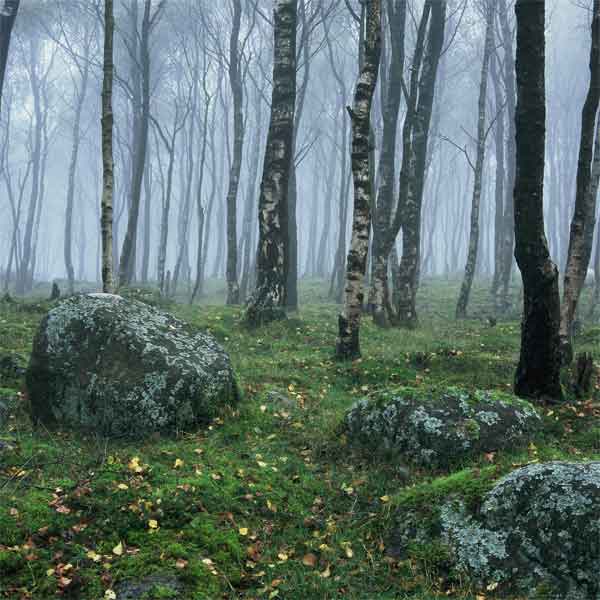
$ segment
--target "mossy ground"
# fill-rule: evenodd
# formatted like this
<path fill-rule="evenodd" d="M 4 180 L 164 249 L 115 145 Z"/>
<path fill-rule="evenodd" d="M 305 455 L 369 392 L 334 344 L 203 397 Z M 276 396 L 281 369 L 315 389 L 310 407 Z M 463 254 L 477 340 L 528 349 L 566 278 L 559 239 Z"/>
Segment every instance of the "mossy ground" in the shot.
<path fill-rule="evenodd" d="M 21 396 L 0 439 L 16 441 L 16 450 L 0 453 L 0 597 L 45 599 L 56 596 L 98 600 L 128 579 L 139 580 L 150 574 L 177 577 L 184 586 L 186 599 L 241 598 L 329 599 L 466 598 L 493 597 L 492 591 L 471 590 L 463 579 L 448 566 L 447 551 L 438 539 L 411 545 L 407 558 L 389 557 L 389 534 L 398 511 L 415 511 L 423 521 L 432 520 L 442 501 L 455 494 L 475 508 L 483 495 L 503 473 L 531 461 L 600 459 L 600 420 L 596 396 L 560 407 L 544 408 L 546 431 L 528 449 L 483 456 L 459 466 L 452 474 L 399 468 L 398 462 L 374 464 L 367 456 L 351 453 L 338 433 L 343 414 L 357 398 L 391 386 L 458 386 L 506 391 L 511 387 L 519 343 L 518 317 L 490 326 L 485 317 L 491 313 L 486 288 L 476 289 L 471 311 L 479 317 L 458 322 L 452 318 L 458 286 L 454 282 L 425 281 L 420 294 L 420 327 L 414 331 L 378 330 L 365 318 L 361 338 L 363 359 L 346 365 L 333 361 L 338 307 L 325 302 L 324 286 L 312 281 L 302 285 L 302 310 L 285 321 L 251 333 L 240 326 L 240 308 L 223 308 L 220 283 L 206 305 L 173 304 L 168 310 L 197 327 L 211 332 L 229 352 L 244 396 L 238 411 L 214 422 L 208 430 L 133 443 L 84 438 L 67 432 L 32 431 Z M 26 360 L 35 329 L 48 305 L 31 301 L 25 305 L 0 303 L 0 354 L 14 353 Z M 578 340 L 577 350 L 594 351 L 600 337 L 600 329 L 589 322 Z M 293 406 L 277 406 L 265 400 L 268 390 L 284 391 L 293 401 Z M 0 381 L 0 398 L 14 399 L 22 381 Z M 151 597 L 168 599 L 173 593 L 164 586 Z"/>

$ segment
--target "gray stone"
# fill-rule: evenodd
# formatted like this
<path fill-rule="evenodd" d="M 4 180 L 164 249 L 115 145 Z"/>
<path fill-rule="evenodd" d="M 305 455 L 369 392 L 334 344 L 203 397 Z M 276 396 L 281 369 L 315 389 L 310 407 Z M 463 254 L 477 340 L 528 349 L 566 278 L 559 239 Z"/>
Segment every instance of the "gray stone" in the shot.
<path fill-rule="evenodd" d="M 43 320 L 35 337 L 26 379 L 33 422 L 68 425 L 110 436 L 144 436 L 156 431 L 174 431 L 206 422 L 237 401 L 238 391 L 228 355 L 210 335 L 200 333 L 168 314 L 141 302 L 126 300 L 116 295 L 74 295 L 50 311 Z"/>
<path fill-rule="evenodd" d="M 270 406 L 275 410 L 291 411 L 299 408 L 297 400 L 291 398 L 287 395 L 276 390 L 270 390 L 266 395 L 265 399 L 266 403 Z"/>
<path fill-rule="evenodd" d="M 525 444 L 538 430 L 542 421 L 534 408 L 528 403 L 509 395 L 495 392 L 473 392 L 452 388 L 440 393 L 405 388 L 396 394 L 382 393 L 373 398 L 359 400 L 345 416 L 344 428 L 350 443 L 359 445 L 379 453 L 392 453 L 418 465 L 442 468 L 447 468 L 465 458 L 479 453 L 490 452 Z"/>
<path fill-rule="evenodd" d="M 168 600 L 181 598 L 184 587 L 181 581 L 175 577 L 155 575 L 146 577 L 140 580 L 126 580 L 120 583 L 115 586 L 115 591 L 118 600 Z"/>
<path fill-rule="evenodd" d="M 555 462 L 529 465 L 516 470 L 503 478 L 486 496 L 478 516 L 467 514 L 463 506 L 455 503 L 444 506 L 441 512 L 441 522 L 444 535 L 454 551 L 459 565 L 474 580 L 485 586 L 498 584 L 498 591 L 528 593 L 533 595 L 564 600 L 600 600 L 600 462 L 582 463 Z"/>

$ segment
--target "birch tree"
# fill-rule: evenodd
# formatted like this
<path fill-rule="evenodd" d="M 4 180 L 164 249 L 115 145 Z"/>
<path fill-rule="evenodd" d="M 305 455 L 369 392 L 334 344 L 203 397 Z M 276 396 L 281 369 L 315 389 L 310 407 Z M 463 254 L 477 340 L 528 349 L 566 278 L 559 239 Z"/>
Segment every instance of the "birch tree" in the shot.
<path fill-rule="evenodd" d="M 239 41 L 242 11 L 241 0 L 233 0 L 233 19 L 229 51 L 229 80 L 231 88 L 233 101 L 233 127 L 234 131 L 233 158 L 231 165 L 227 198 L 227 265 L 226 269 L 227 287 L 227 295 L 226 304 L 231 305 L 240 304 L 240 292 L 237 277 L 237 199 L 241 169 L 244 138 L 243 94 L 244 90 L 241 71 Z"/>
<path fill-rule="evenodd" d="M 591 30 L 592 41 L 590 55 L 590 83 L 581 118 L 581 132 L 576 187 L 575 207 L 571 225 L 567 260 L 564 277 L 563 298 L 561 308 L 561 323 L 560 332 L 563 362 L 570 363 L 573 357 L 572 342 L 572 326 L 580 296 L 586 276 L 591 256 L 595 224 L 596 202 L 596 193 L 593 193 L 592 162 L 600 160 L 599 156 L 594 156 L 594 133 L 600 99 L 600 0 L 594 0 Z"/>
<path fill-rule="evenodd" d="M 338 320 L 339 331 L 336 346 L 336 356 L 340 359 L 354 359 L 360 357 L 360 343 L 359 339 L 360 321 L 364 295 L 364 287 L 371 222 L 372 184 L 369 157 L 371 151 L 370 136 L 370 120 L 372 103 L 377 83 L 381 52 L 381 0 L 369 0 L 367 7 L 367 16 L 365 26 L 363 63 L 355 92 L 353 107 L 348 109 L 352 125 L 352 168 L 354 187 L 354 204 L 351 242 L 347 260 L 344 310 Z"/>
<path fill-rule="evenodd" d="M 273 85 L 270 122 L 265 155 L 259 203 L 259 239 L 257 261 L 257 278 L 256 289 L 248 304 L 245 319 L 249 326 L 256 327 L 274 320 L 285 318 L 285 292 L 286 282 L 285 259 L 285 238 L 288 234 L 287 227 L 287 205 L 289 189 L 289 178 L 292 154 L 296 93 L 296 44 L 297 0 L 277 0 L 274 9 L 274 48 Z"/>
<path fill-rule="evenodd" d="M 546 126 L 545 85 L 545 0 L 516 0 L 517 34 L 516 72 L 517 76 L 516 139 L 517 168 L 514 197 L 515 241 L 515 256 L 522 276 L 524 305 L 522 321 L 520 358 L 515 378 L 515 392 L 518 396 L 549 401 L 561 399 L 559 331 L 560 319 L 560 304 L 557 267 L 550 258 L 544 226 L 543 201 Z"/>
<path fill-rule="evenodd" d="M 480 234 L 480 226 L 479 222 L 483 171 L 485 156 L 485 149 L 487 133 L 486 128 L 486 112 L 489 66 L 494 44 L 494 10 L 491 2 L 487 0 L 483 3 L 486 25 L 485 40 L 479 92 L 478 107 L 477 152 L 474 168 L 474 183 L 472 199 L 470 223 L 470 231 L 467 261 L 457 304 L 456 313 L 456 318 L 466 318 L 467 308 L 477 263 Z"/>
<path fill-rule="evenodd" d="M 113 122 L 112 99 L 114 69 L 113 60 L 114 25 L 113 0 L 105 0 L 103 74 L 102 101 L 101 139 L 103 166 L 103 186 L 101 206 L 102 268 L 102 285 L 104 293 L 111 293 L 113 288 L 113 259 L 112 248 L 113 200 L 114 178 L 113 141 Z"/>

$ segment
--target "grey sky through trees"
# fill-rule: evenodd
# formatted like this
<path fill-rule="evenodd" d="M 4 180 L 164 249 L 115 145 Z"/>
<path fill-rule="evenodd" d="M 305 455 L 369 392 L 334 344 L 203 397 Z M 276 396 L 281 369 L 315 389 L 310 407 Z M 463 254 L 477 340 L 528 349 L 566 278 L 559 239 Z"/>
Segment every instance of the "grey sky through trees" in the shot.
<path fill-rule="evenodd" d="M 101 3 L 96 0 L 22 0 L 9 54 L 0 121 L 0 265 L 2 285 L 17 227 L 16 255 L 22 256 L 32 196 L 38 195 L 31 225 L 32 266 L 35 280 L 65 279 L 65 216 L 70 162 L 87 33 L 92 32 L 88 75 L 79 126 L 80 145 L 74 176 L 71 260 L 76 280 L 100 281 L 100 204 L 102 180 L 100 133 L 103 29 Z M 180 259 L 180 282 L 195 281 L 199 230 L 198 196 L 204 209 L 204 277 L 225 277 L 227 254 L 227 202 L 228 180 L 234 154 L 233 101 L 228 78 L 229 45 L 233 18 L 232 3 L 203 0 L 168 0 L 149 32 L 150 122 L 135 247 L 135 282 L 142 278 L 144 260 L 148 262 L 148 279 L 157 281 L 161 223 L 168 179 L 169 153 L 156 128 L 161 127 L 167 138 L 188 114 L 173 144 L 174 160 L 165 271 L 173 272 Z M 350 136 L 343 148 L 341 132 L 358 74 L 359 25 L 343 0 L 299 0 L 298 45 L 306 27 L 308 50 L 298 60 L 298 87 L 310 61 L 302 118 L 296 141 L 298 276 L 331 275 L 339 233 L 340 197 L 352 215 L 352 189 L 349 166 Z M 435 93 L 423 204 L 421 274 L 461 276 L 466 260 L 473 178 L 468 160 L 476 160 L 477 106 L 485 28 L 479 1 L 448 1 L 445 44 Z M 570 218 L 574 202 L 581 110 L 588 84 L 590 2 L 555 0 L 547 2 L 547 137 L 545 213 L 547 235 L 552 256 L 562 272 L 567 253 Z M 243 280 L 244 243 L 250 248 L 250 269 L 254 262 L 257 234 L 258 188 L 269 119 L 272 67 L 272 1 L 243 0 L 239 39 L 245 136 L 237 201 L 238 282 Z M 114 254 L 118 266 L 128 223 L 135 156 L 134 125 L 140 114 L 133 97 L 137 65 L 133 45 L 140 44 L 145 3 L 139 0 L 136 24 L 131 1 L 115 0 L 114 158 L 115 162 L 114 219 Z M 492 276 L 494 265 L 494 191 L 496 162 L 493 130 L 488 137 L 483 169 L 477 278 Z M 409 72 L 423 0 L 410 0 L 406 34 L 405 80 Z M 372 117 L 376 162 L 381 149 L 383 100 L 378 86 Z M 490 78 L 487 96 L 488 125 L 499 111 Z M 331 58 L 346 85 L 343 99 L 331 66 Z M 397 186 L 402 152 L 399 135 L 395 180 Z M 390 42 L 385 38 L 382 61 L 390 61 Z M 347 153 L 346 181 L 341 180 L 342 154 Z M 514 31 L 514 3 L 508 2 L 509 23 Z M 242 239 L 243 222 L 251 220 L 250 235 Z M 407 109 L 403 97 L 400 109 L 399 132 Z M 350 239 L 351 217 L 346 219 L 346 250 Z M 359 0 L 349 0 L 356 15 L 360 14 Z M 40 123 L 36 118 L 36 93 L 39 98 Z M 333 48 L 330 56 L 326 41 L 327 31 Z M 206 146 L 206 160 L 201 160 L 203 142 Z M 39 137 L 39 157 L 33 154 Z"/>

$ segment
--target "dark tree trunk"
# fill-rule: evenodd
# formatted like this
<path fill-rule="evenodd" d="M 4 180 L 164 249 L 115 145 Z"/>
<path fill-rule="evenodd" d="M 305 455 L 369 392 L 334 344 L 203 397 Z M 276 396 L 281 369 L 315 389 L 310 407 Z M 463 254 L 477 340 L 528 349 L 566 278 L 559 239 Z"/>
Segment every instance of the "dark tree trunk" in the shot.
<path fill-rule="evenodd" d="M 287 224 L 287 209 L 290 169 L 291 165 L 296 94 L 296 42 L 297 0 L 277 0 L 274 11 L 274 58 L 271 118 L 267 142 L 259 203 L 259 238 L 257 262 L 257 285 L 246 311 L 246 323 L 254 327 L 285 316 L 285 291 L 286 283 L 285 260 L 285 239 L 288 235 Z"/>
<path fill-rule="evenodd" d="M 550 259 L 544 227 L 543 196 L 545 152 L 545 0 L 516 0 L 517 32 L 516 72 L 517 76 L 516 139 L 517 170 L 514 195 L 515 209 L 515 255 L 523 280 L 524 307 L 522 324 L 520 357 L 515 379 L 515 393 L 522 397 L 557 401 L 561 399 L 559 331 L 560 317 L 560 304 L 557 267 Z"/>
<path fill-rule="evenodd" d="M 405 163 L 403 157 L 403 167 L 400 184 L 400 197 L 395 220 L 395 232 L 399 221 L 402 226 L 402 255 L 399 272 L 397 290 L 398 295 L 397 308 L 397 318 L 400 325 L 413 328 L 418 322 L 416 307 L 416 296 L 418 288 L 420 266 L 421 226 L 422 203 L 429 133 L 438 68 L 444 40 L 446 5 L 445 0 L 432 2 L 426 2 L 424 11 L 429 7 L 431 18 L 427 52 L 423 64 L 423 71 L 419 84 L 418 103 L 415 108 L 409 106 L 409 111 L 414 113 L 414 122 L 411 127 L 412 141 L 408 149 L 408 156 Z"/>
<path fill-rule="evenodd" d="M 348 109 L 352 124 L 352 169 L 354 184 L 354 204 L 352 236 L 347 262 L 344 311 L 339 316 L 339 329 L 336 347 L 337 359 L 350 360 L 360 357 L 360 345 L 359 340 L 360 320 L 363 304 L 364 288 L 371 221 L 372 185 L 372 176 L 369 157 L 371 150 L 370 134 L 371 130 L 370 119 L 372 103 L 378 76 L 381 51 L 381 7 L 380 0 L 370 0 L 367 5 L 367 13 L 364 40 L 364 58 L 355 93 L 353 107 Z"/>
<path fill-rule="evenodd" d="M 387 87 L 383 117 L 383 131 L 381 152 L 379 166 L 379 187 L 373 229 L 372 265 L 372 279 L 370 297 L 371 308 L 375 324 L 384 327 L 389 325 L 391 309 L 388 281 L 388 260 L 390 245 L 386 238 L 390 235 L 389 231 L 395 188 L 395 162 L 398 121 L 402 91 L 402 82 L 404 63 L 404 40 L 407 11 L 407 0 L 397 0 L 388 3 L 388 18 L 391 41 L 391 58 L 387 80 Z"/>
<path fill-rule="evenodd" d="M 1 107 L 2 95 L 10 42 L 12 31 L 18 12 L 20 0 L 4 0 L 4 7 L 0 14 L 0 109 Z"/>
<path fill-rule="evenodd" d="M 146 159 L 150 112 L 150 51 L 149 40 L 151 25 L 150 13 L 152 0 L 145 0 L 142 24 L 139 61 L 141 66 L 142 84 L 141 107 L 134 107 L 134 111 L 140 110 L 139 126 L 134 128 L 135 132 L 134 137 L 133 177 L 132 181 L 130 210 L 127 229 L 122 248 L 119 267 L 119 286 L 129 285 L 135 276 L 135 255 L 137 238 L 139 214 L 145 165 Z"/>

